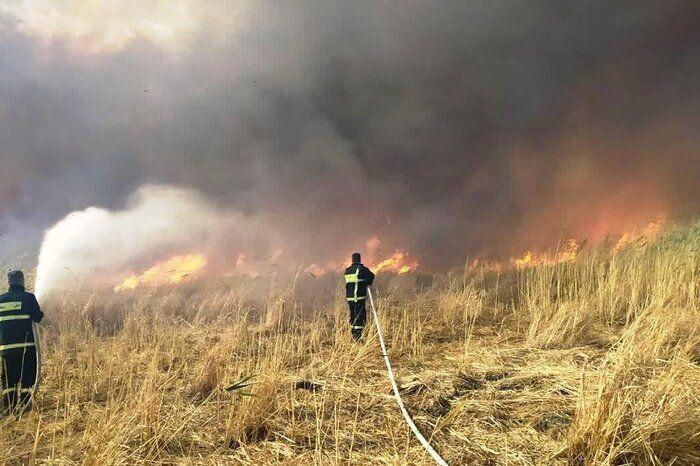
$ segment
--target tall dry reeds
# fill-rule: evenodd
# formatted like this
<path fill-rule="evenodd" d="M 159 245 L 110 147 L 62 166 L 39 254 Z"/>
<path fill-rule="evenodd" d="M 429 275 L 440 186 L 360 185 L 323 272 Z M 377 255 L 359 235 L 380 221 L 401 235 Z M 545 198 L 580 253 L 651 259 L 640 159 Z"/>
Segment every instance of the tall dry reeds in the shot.
<path fill-rule="evenodd" d="M 43 304 L 48 317 L 42 331 L 44 375 L 33 411 L 20 420 L 0 419 L 0 462 L 7 464 L 429 464 L 429 459 L 409 433 L 392 399 L 374 330 L 369 326 L 363 343 L 350 340 L 346 307 L 338 279 L 298 275 L 290 280 L 246 280 L 235 278 L 123 293 L 101 290 L 64 290 Z M 671 230 L 652 244 L 631 244 L 619 251 L 604 247 L 583 250 L 576 261 L 518 270 L 452 272 L 433 277 L 379 276 L 375 288 L 378 307 L 406 405 L 423 432 L 451 464 L 691 464 L 700 463 L 700 224 Z"/>

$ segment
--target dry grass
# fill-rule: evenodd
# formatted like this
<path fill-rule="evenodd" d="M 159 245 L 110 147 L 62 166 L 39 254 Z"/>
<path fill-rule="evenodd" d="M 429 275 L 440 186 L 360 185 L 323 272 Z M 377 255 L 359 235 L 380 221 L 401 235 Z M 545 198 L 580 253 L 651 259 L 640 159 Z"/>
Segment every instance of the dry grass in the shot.
<path fill-rule="evenodd" d="M 48 318 L 43 332 L 44 376 L 34 411 L 20 421 L 0 420 L 0 457 L 5 464 L 270 464 L 430 464 L 429 459 L 410 435 L 393 400 L 373 330 L 361 345 L 350 342 L 345 309 L 335 277 L 296 277 L 286 282 L 224 280 L 130 294 L 64 292 L 44 304 Z M 406 403 L 419 426 L 450 464 L 700 464 L 700 224 L 671 231 L 653 245 L 633 246 L 613 256 L 603 248 L 583 253 L 576 262 L 501 274 L 473 272 L 441 275 L 426 289 L 425 280 L 408 277 L 380 277 L 377 287 L 383 323 Z M 225 388 L 251 375 L 251 386 L 229 391 Z"/>

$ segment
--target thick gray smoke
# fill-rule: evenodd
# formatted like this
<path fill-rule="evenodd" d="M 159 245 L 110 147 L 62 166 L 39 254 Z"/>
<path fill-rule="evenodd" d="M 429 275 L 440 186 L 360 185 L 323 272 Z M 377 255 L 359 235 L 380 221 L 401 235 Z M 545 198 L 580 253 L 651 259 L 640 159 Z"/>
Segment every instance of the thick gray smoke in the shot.
<path fill-rule="evenodd" d="M 0 227 L 6 256 L 38 246 L 43 231 L 70 212 L 96 205 L 120 211 L 131 193 L 148 183 L 165 183 L 198 191 L 217 209 L 260 218 L 306 261 L 322 260 L 362 244 L 371 235 L 379 235 L 385 243 L 408 249 L 427 266 L 447 266 L 476 254 L 500 254 L 555 241 L 563 235 L 600 236 L 659 215 L 679 216 L 697 213 L 700 194 L 700 114 L 700 5 L 693 1 L 408 1 L 198 2 L 183 0 L 164 6 L 159 2 L 136 2 L 120 11 L 105 11 L 104 2 L 87 2 L 79 10 L 62 1 L 33 1 L 0 8 Z"/>

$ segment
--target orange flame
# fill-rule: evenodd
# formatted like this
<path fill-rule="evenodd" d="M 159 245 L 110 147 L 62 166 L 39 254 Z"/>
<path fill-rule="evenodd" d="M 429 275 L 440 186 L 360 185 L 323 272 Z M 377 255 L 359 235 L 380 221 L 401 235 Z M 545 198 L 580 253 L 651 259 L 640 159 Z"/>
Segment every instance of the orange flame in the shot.
<path fill-rule="evenodd" d="M 131 275 L 114 287 L 114 291 L 117 292 L 134 289 L 140 286 L 149 286 L 154 287 L 163 285 L 180 283 L 186 278 L 200 274 L 206 266 L 208 261 L 202 254 L 190 254 L 175 256 L 167 260 L 157 263 L 140 275 Z"/>
<path fill-rule="evenodd" d="M 416 270 L 419 264 L 417 262 L 409 260 L 408 255 L 410 254 L 396 250 L 392 256 L 381 261 L 376 266 L 369 265 L 369 268 L 374 270 L 375 274 L 383 271 L 396 273 L 399 274 L 405 274 Z"/>
<path fill-rule="evenodd" d="M 510 261 L 514 267 L 520 269 L 537 266 L 548 265 L 552 265 L 565 262 L 572 262 L 577 258 L 581 248 L 578 242 L 574 239 L 570 239 L 553 255 L 546 253 L 540 254 L 536 254 L 528 250 L 521 258 L 512 258 Z"/>
<path fill-rule="evenodd" d="M 574 239 L 570 239 L 552 255 L 547 252 L 538 254 L 528 249 L 521 257 L 513 257 L 506 262 L 492 261 L 477 258 L 468 264 L 468 270 L 499 271 L 510 268 L 521 269 L 576 261 L 583 246 Z M 663 232 L 666 223 L 664 219 L 647 223 L 644 227 L 627 231 L 620 235 L 610 250 L 611 254 L 616 254 L 632 246 L 644 247 L 655 242 Z"/>
<path fill-rule="evenodd" d="M 409 257 L 409 253 L 397 250 L 396 249 L 392 255 L 388 257 L 382 255 L 380 250 L 381 240 L 376 236 L 372 236 L 365 242 L 366 253 L 363 255 L 365 259 L 365 265 L 376 273 L 383 272 L 387 272 L 397 274 L 404 274 L 416 271 L 419 267 L 419 263 Z M 347 261 L 352 253 L 349 253 L 340 260 L 328 262 L 325 266 L 317 263 L 312 263 L 303 270 L 314 277 L 319 277 L 331 271 L 342 272 L 348 265 Z"/>
<path fill-rule="evenodd" d="M 625 233 L 618 239 L 611 251 L 616 254 L 629 247 L 635 244 L 642 246 L 645 246 L 656 241 L 663 231 L 665 224 L 665 220 L 661 220 L 654 222 L 650 222 L 642 228 Z"/>

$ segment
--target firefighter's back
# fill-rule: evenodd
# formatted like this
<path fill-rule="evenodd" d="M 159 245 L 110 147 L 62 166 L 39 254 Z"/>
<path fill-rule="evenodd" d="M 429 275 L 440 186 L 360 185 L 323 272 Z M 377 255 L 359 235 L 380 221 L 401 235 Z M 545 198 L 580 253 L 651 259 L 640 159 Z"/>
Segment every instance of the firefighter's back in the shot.
<path fill-rule="evenodd" d="M 27 343 L 33 343 L 34 339 L 32 327 L 32 317 L 30 311 L 35 300 L 32 294 L 19 290 L 12 290 L 0 295 L 0 351 L 4 354 L 9 351 L 20 349 L 27 346 L 17 346 Z"/>
<path fill-rule="evenodd" d="M 0 382 L 2 389 L 3 408 L 2 415 L 25 412 L 31 405 L 31 398 L 33 394 L 38 380 L 39 370 L 39 353 L 35 336 L 33 322 L 39 322 L 44 316 L 34 295 L 25 291 L 24 284 L 24 276 L 21 271 L 13 271 L 8 274 L 9 291 L 0 296 L 0 358 L 2 362 L 2 376 Z"/>

